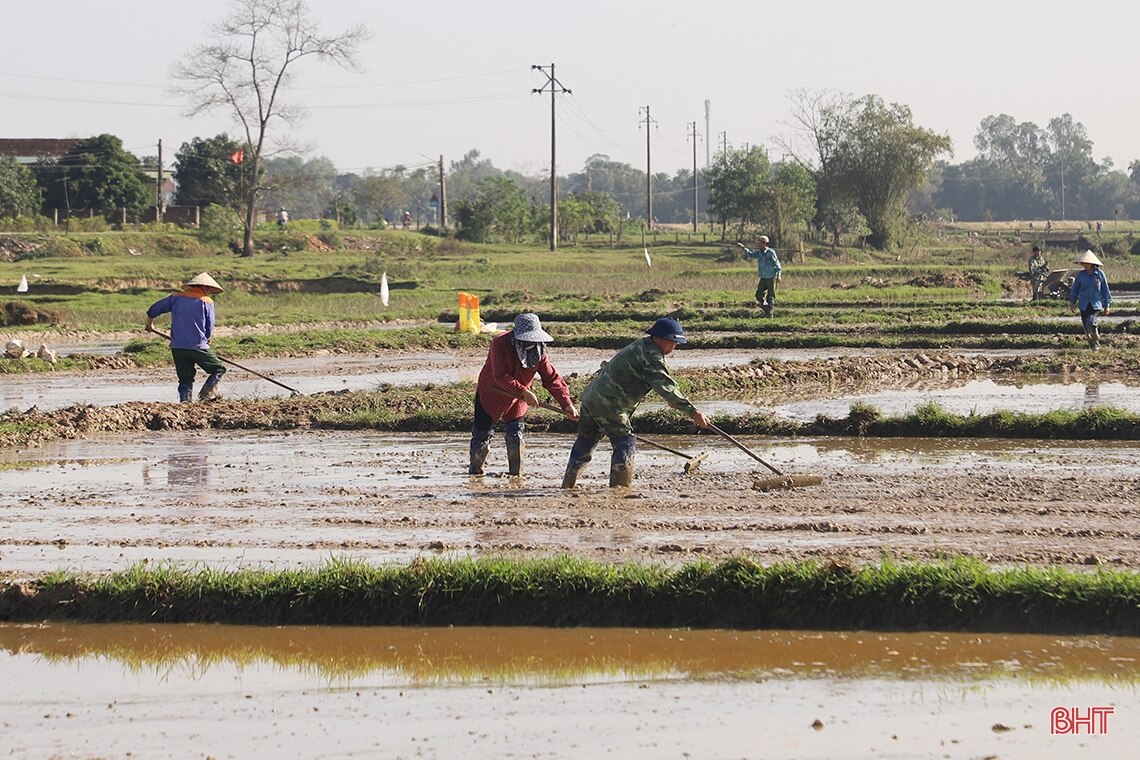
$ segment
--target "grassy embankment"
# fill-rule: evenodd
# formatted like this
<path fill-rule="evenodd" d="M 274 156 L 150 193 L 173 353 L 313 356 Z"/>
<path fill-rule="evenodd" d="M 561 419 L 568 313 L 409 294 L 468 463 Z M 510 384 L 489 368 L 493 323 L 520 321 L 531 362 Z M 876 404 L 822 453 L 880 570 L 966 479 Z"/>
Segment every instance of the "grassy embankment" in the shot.
<path fill-rule="evenodd" d="M 969 558 L 917 564 L 892 564 L 855 568 L 840 564 L 790 563 L 767 566 L 743 559 L 670 568 L 656 565 L 606 565 L 570 558 L 537 560 L 487 559 L 419 560 L 405 566 L 380 567 L 334 559 L 317 568 L 281 571 L 226 571 L 138 565 L 120 573 L 98 577 L 59 573 L 0 590 L 0 621 L 51 620 L 242 623 L 268 625 L 301 624 L 390 625 L 498 625 L 915 630 L 1024 631 L 1081 634 L 1099 633 L 1140 634 L 1140 575 L 1104 570 L 1086 574 L 1056 569 L 993 569 Z"/>
<path fill-rule="evenodd" d="M 112 432 L 120 434 L 133 431 L 191 429 L 242 430 L 378 430 L 412 432 L 444 431 L 461 432 L 470 430 L 470 405 L 474 388 L 469 384 L 456 386 L 382 389 L 377 391 L 262 400 L 217 401 L 195 405 L 130 403 L 111 407 L 73 406 L 53 411 L 13 410 L 0 414 L 0 448 L 38 445 L 49 441 Z M 791 437 L 847 436 L 886 437 L 1002 438 L 1073 440 L 1140 440 L 1140 415 L 1110 407 L 1030 413 L 999 411 L 988 414 L 953 415 L 932 401 L 905 415 L 886 417 L 873 407 L 857 404 L 842 418 L 819 417 L 807 423 L 764 414 L 714 415 L 713 422 L 731 434 Z M 696 435 L 697 431 L 687 419 L 669 410 L 639 412 L 635 428 L 642 434 Z M 536 409 L 526 418 L 529 431 L 572 434 L 575 426 L 559 415 Z"/>

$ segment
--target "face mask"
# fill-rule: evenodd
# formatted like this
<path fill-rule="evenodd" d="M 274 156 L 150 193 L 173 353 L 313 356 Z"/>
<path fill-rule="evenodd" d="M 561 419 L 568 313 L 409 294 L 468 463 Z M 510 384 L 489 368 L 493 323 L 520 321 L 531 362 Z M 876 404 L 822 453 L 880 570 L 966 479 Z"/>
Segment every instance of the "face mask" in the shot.
<path fill-rule="evenodd" d="M 530 368 L 537 365 L 544 353 L 544 344 L 519 341 L 515 341 L 514 346 L 520 362 L 524 368 Z"/>

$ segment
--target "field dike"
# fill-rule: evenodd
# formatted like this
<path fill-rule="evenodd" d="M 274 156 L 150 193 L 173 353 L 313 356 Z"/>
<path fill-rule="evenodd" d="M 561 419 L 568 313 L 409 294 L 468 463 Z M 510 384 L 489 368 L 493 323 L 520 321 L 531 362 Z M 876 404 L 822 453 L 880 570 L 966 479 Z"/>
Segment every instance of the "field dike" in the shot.
<path fill-rule="evenodd" d="M 387 387 L 372 391 L 341 391 L 286 398 L 216 400 L 203 404 L 136 402 L 106 406 L 78 404 L 51 411 L 12 409 L 0 415 L 0 446 L 27 446 L 54 440 L 80 438 L 95 434 L 155 430 L 236 430 L 373 429 L 397 431 L 464 431 L 470 428 L 470 384 L 447 386 Z M 1068 378 L 1113 375 L 1099 367 L 1093 372 L 1062 358 L 1045 367 L 1039 358 L 1001 357 L 919 352 L 907 355 L 842 357 L 799 362 L 766 360 L 747 365 L 685 369 L 674 373 L 692 398 L 777 391 L 784 399 L 810 399 L 840 392 L 908 387 L 933 382 L 949 385 L 987 376 L 1018 376 L 1028 366 Z M 1012 425 L 1010 415 L 969 416 L 956 425 L 951 415 L 938 415 L 938 428 L 932 428 L 930 414 L 883 421 L 873 410 L 857 409 L 841 420 L 821 417 L 810 423 L 800 423 L 760 414 L 717 418 L 729 432 L 782 435 L 940 435 L 1134 439 L 1140 437 L 1140 421 L 1125 413 L 1100 414 L 1093 425 L 1087 415 L 1019 415 Z M 690 423 L 671 411 L 639 413 L 639 430 L 646 433 L 675 433 L 690 430 Z M 539 413 L 528 417 L 528 430 L 570 432 L 574 426 L 560 418 Z M 577 397 L 590 377 L 571 377 L 571 392 Z M 107 357 L 109 366 L 119 368 L 123 355 Z"/>
<path fill-rule="evenodd" d="M 137 565 L 121 573 L 98 577 L 58 574 L 0 589 L 0 620 L 14 622 L 53 620 L 226 623 L 272 625 L 467 625 L 733 628 L 737 629 L 952 630 L 1084 634 L 1140 634 L 1140 575 L 1116 571 L 1081 574 L 1059 569 L 992 569 L 975 560 L 953 559 L 938 562 L 854 567 L 832 561 L 765 565 L 743 558 L 717 563 L 695 563 L 676 568 L 632 564 L 610 565 L 563 557 L 538 560 L 417 560 L 407 565 L 380 567 L 351 561 L 330 561 L 317 568 L 292 571 L 220 571 Z"/>

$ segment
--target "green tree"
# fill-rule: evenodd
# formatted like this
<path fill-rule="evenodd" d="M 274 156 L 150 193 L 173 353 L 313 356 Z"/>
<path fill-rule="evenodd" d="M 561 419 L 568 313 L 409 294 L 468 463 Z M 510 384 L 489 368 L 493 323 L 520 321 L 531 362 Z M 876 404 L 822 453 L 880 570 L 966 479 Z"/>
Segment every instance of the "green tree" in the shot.
<path fill-rule="evenodd" d="M 41 204 L 41 192 L 31 168 L 18 163 L 11 157 L 1 157 L 0 162 L 0 218 L 9 217 L 31 216 L 39 212 Z"/>
<path fill-rule="evenodd" d="M 242 165 L 232 159 L 244 148 L 226 134 L 222 133 L 212 138 L 204 139 L 195 137 L 188 143 L 183 143 L 174 156 L 174 177 L 177 187 L 175 197 L 175 205 L 206 207 L 213 204 L 238 208 L 241 201 Z"/>
<path fill-rule="evenodd" d="M 120 209 L 126 209 L 129 214 L 136 215 L 146 206 L 153 203 L 150 182 L 142 173 L 139 159 L 124 149 L 121 139 L 108 133 L 78 141 L 57 163 L 36 164 L 35 171 L 39 185 L 44 189 L 45 205 L 50 208 L 75 209 L 90 209 L 109 219 L 114 218 Z"/>
<path fill-rule="evenodd" d="M 836 128 L 830 137 L 836 141 L 833 147 L 832 178 L 835 188 L 852 199 L 870 227 L 869 244 L 883 250 L 892 246 L 907 224 L 907 199 L 912 190 L 924 181 L 938 155 L 951 152 L 952 143 L 948 137 L 914 125 L 910 108 L 899 104 L 886 104 L 879 96 L 869 95 L 858 100 L 838 105 L 828 121 Z"/>
<path fill-rule="evenodd" d="M 261 163 L 268 149 L 271 125 L 276 119 L 291 124 L 302 114 L 300 109 L 286 102 L 285 96 L 297 63 L 310 57 L 348 69 L 358 69 L 357 52 L 359 44 L 371 35 L 365 26 L 358 25 L 338 35 L 321 36 L 317 24 L 310 18 L 306 0 L 231 0 L 230 14 L 213 28 L 213 41 L 194 50 L 174 66 L 172 75 L 180 83 L 174 90 L 191 104 L 188 112 L 190 116 L 218 110 L 227 112 L 242 129 L 247 147 L 243 162 L 247 178 L 254 178 L 244 187 L 243 256 L 253 255 L 252 235 L 256 205 L 263 189 Z"/>
<path fill-rule="evenodd" d="M 593 191 L 589 192 L 575 192 L 571 197 L 583 203 L 589 211 L 589 216 L 585 231 L 590 232 L 604 233 L 613 231 L 618 225 L 621 209 L 616 199 L 611 194 Z"/>
<path fill-rule="evenodd" d="M 475 193 L 459 202 L 457 212 L 459 227 L 458 235 L 461 239 L 479 242 L 486 242 L 493 239 L 513 242 L 518 240 L 533 227 L 532 217 L 526 198 L 516 183 L 505 177 L 485 177 L 477 182 Z"/>
<path fill-rule="evenodd" d="M 402 179 L 402 167 L 395 170 L 386 170 L 382 173 L 367 175 L 358 181 L 352 191 L 352 196 L 364 222 L 372 225 L 382 219 L 389 219 L 395 224 L 407 203 L 407 196 Z"/>
<path fill-rule="evenodd" d="M 1046 130 L 1046 137 L 1050 150 L 1046 163 L 1047 184 L 1052 193 L 1052 212 L 1062 218 L 1087 218 L 1090 214 L 1087 192 L 1093 181 L 1101 172 L 1092 155 L 1093 144 L 1083 124 L 1075 120 L 1067 113 L 1051 119 Z"/>
<path fill-rule="evenodd" d="M 709 192 L 709 208 L 725 230 L 732 225 L 736 230 L 734 237 L 743 237 L 745 229 L 750 225 L 760 225 L 767 220 L 766 210 L 769 206 L 771 177 L 771 167 L 766 152 L 761 147 L 753 146 L 746 149 L 729 148 L 715 157 L 707 173 Z"/>
<path fill-rule="evenodd" d="M 618 205 L 619 217 L 623 209 L 627 213 L 637 216 L 645 213 L 647 205 L 645 172 L 624 163 L 613 161 L 605 154 L 595 154 L 587 159 L 582 172 L 569 174 L 562 186 L 567 194 L 590 193 L 602 193 L 611 196 Z"/>
<path fill-rule="evenodd" d="M 795 227 L 806 228 L 808 224 L 816 215 L 816 190 L 815 181 L 811 173 L 799 163 L 794 161 L 783 161 L 776 165 L 772 182 L 770 187 L 768 204 L 772 215 L 772 225 L 777 241 L 786 245 L 789 241 L 789 230 Z"/>

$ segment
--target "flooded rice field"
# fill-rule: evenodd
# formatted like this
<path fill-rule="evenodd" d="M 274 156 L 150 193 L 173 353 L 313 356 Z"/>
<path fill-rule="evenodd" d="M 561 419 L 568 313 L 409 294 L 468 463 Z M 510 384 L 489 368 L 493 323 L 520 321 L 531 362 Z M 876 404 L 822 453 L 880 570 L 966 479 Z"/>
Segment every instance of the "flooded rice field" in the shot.
<path fill-rule="evenodd" d="M 0 625 L 0 681 L 21 685 L 0 695 L 0 753 L 7 757 L 170 757 L 599 758 L 1121 758 L 1134 756 L 1140 737 L 1140 722 L 1135 720 L 1140 639 L 977 634 L 623 629 L 256 627 L 205 625 L 45 625 Z M 1074 733 L 1072 717 L 1096 719 Z"/>
<path fill-rule="evenodd" d="M 274 359 L 244 359 L 238 364 L 277 381 L 280 385 L 231 365 L 219 389 L 230 399 L 264 399 L 291 395 L 291 389 L 305 395 L 328 392 L 371 390 L 386 384 L 397 386 L 475 382 L 486 357 L 482 349 L 451 352 L 394 352 L 377 355 L 331 355 Z M 1099 389 L 1078 383 L 1047 383 L 1023 386 L 1032 390 L 1024 394 L 1014 380 L 980 380 L 973 384 L 966 377 L 916 381 L 907 387 L 868 394 L 820 399 L 816 389 L 809 399 L 790 397 L 787 389 L 774 390 L 760 399 L 698 399 L 708 413 L 749 413 L 768 409 L 790 417 L 811 419 L 818 413 L 844 417 L 854 401 L 869 401 L 884 410 L 908 410 L 934 394 L 965 410 L 989 411 L 991 407 L 1035 411 L 1049 404 L 1070 405 L 1078 395 L 1082 404 L 1097 403 L 1140 409 L 1140 395 L 1135 386 L 1103 382 Z M 177 400 L 176 383 L 172 367 L 149 369 L 6 375 L 0 385 L 0 408 L 53 410 L 80 403 L 104 406 L 136 401 L 151 402 Z M 673 369 L 745 366 L 757 359 L 804 362 L 842 357 L 888 356 L 890 352 L 859 349 L 794 349 L 758 352 L 754 350 L 705 351 L 693 350 L 675 352 L 668 361 Z M 551 353 L 559 372 L 566 376 L 592 374 L 613 351 L 575 348 Z M 652 396 L 642 408 L 656 408 Z"/>
<path fill-rule="evenodd" d="M 755 478 L 770 475 L 744 453 L 709 435 L 654 437 L 685 454 L 709 453 L 695 473 L 683 473 L 684 459 L 663 451 L 639 446 L 634 489 L 608 489 L 608 445 L 603 443 L 573 491 L 558 488 L 573 436 L 554 434 L 528 434 L 524 477 L 507 477 L 502 437 L 495 438 L 485 477 L 466 476 L 468 441 L 466 435 L 326 431 L 282 432 L 170 431 L 53 442 L 33 449 L 2 451 L 0 567 L 6 577 L 24 577 L 58 569 L 100 572 L 119 570 L 137 561 L 195 563 L 227 568 L 305 566 L 336 555 L 374 562 L 405 561 L 419 555 L 575 555 L 602 561 L 678 562 L 745 554 L 766 561 L 813 558 L 878 561 L 885 555 L 912 560 L 964 553 L 996 564 L 1029 563 L 1140 568 L 1140 443 L 966 440 L 742 439 L 760 456 L 786 473 L 823 475 L 821 486 L 766 493 L 752 489 Z"/>
<path fill-rule="evenodd" d="M 1135 710 L 1140 639 L 1104 637 L 735 631 L 355 628 L 43 624 L 0 626 L 0 683 L 20 685 L 0 691 L 0 755 L 12 757 L 452 757 L 1013 758 L 1128 757 L 1140 739 Z M 703 435 L 651 437 L 684 453 L 709 455 L 694 473 L 675 455 L 640 445 L 633 490 L 607 488 L 609 445 L 603 443 L 573 492 L 558 487 L 572 440 L 568 435 L 528 434 L 524 477 L 507 477 L 502 435 L 494 438 L 486 477 L 466 476 L 467 436 L 363 431 L 240 432 L 195 430 L 107 435 L 0 451 L 0 578 L 16 581 L 59 569 L 103 574 L 143 562 L 235 569 L 309 567 L 335 557 L 391 564 L 425 556 L 576 556 L 606 562 L 678 563 L 745 555 L 763 562 L 804 559 L 859 563 L 968 555 L 995 565 L 1053 564 L 1083 571 L 1103 566 L 1140 570 L 1140 442 L 742 437 L 747 446 L 785 473 L 822 475 L 822 486 L 764 493 L 751 486 L 768 471 L 720 438 Z M 1015 385 L 992 379 L 965 378 L 825 398 L 697 399 L 706 412 L 772 410 L 791 417 L 843 416 L 856 400 L 894 415 L 932 399 L 951 411 L 1042 410 L 1107 404 L 1133 410 L 1137 389 L 1129 383 Z M 242 361 L 304 393 L 475 380 L 485 354 L 472 352 Z M 174 370 L 167 369 L 3 377 L 0 408 L 171 400 Z M 230 398 L 275 397 L 289 392 L 234 368 L 224 381 Z M 670 358 L 673 367 L 745 365 L 759 353 L 687 351 Z M 563 374 L 591 372 L 613 352 L 574 350 L 555 360 Z M 1058 730 L 1096 709 L 1097 731 Z M 788 358 L 827 357 L 841 352 L 787 352 Z"/>

